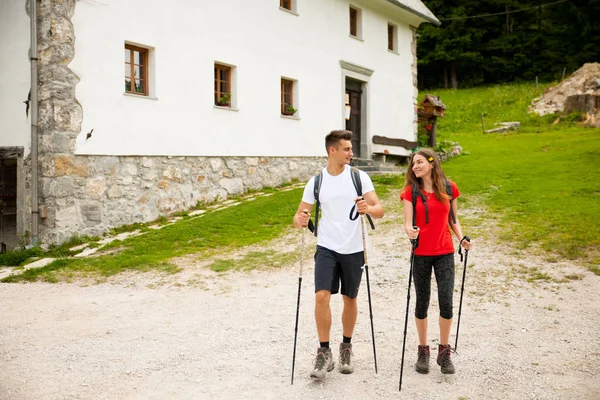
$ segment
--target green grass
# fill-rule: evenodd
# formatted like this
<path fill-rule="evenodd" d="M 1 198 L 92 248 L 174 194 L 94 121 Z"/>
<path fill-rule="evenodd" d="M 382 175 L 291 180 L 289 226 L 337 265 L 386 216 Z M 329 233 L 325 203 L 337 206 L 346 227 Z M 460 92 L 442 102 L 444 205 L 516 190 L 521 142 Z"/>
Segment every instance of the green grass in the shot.
<path fill-rule="evenodd" d="M 436 92 L 448 107 L 447 116 L 439 120 L 438 131 L 440 138 L 459 142 L 469 154 L 453 159 L 444 165 L 445 172 L 459 184 L 464 199 L 480 197 L 487 210 L 486 218 L 496 218 L 500 229 L 499 240 L 523 249 L 540 248 L 550 254 L 586 263 L 592 271 L 598 273 L 597 264 L 600 240 L 600 226 L 597 222 L 600 215 L 600 129 L 581 126 L 568 119 L 552 125 L 557 116 L 536 117 L 527 113 L 527 107 L 537 95 L 534 84 L 526 85 L 507 85 L 466 90 L 441 90 Z M 495 122 L 520 121 L 522 125 L 520 131 L 504 134 L 483 134 L 481 128 L 481 113 L 485 114 L 486 130 Z"/>
<path fill-rule="evenodd" d="M 174 224 L 166 226 L 159 230 L 148 229 L 145 225 L 138 227 L 144 234 L 121 241 L 115 241 L 103 247 L 102 251 L 115 250 L 113 254 L 83 259 L 65 258 L 56 261 L 43 268 L 27 270 L 21 274 L 3 278 L 3 282 L 47 280 L 51 282 L 74 273 L 84 276 L 90 275 L 111 276 L 127 270 L 147 271 L 158 270 L 168 273 L 176 273 L 180 269 L 168 261 L 174 257 L 192 253 L 203 253 L 210 254 L 278 238 L 290 225 L 302 192 L 302 188 L 286 192 L 277 192 L 277 195 L 257 198 L 253 201 L 246 201 L 240 205 L 217 211 L 208 211 L 201 217 L 184 219 Z"/>
<path fill-rule="evenodd" d="M 38 247 L 34 247 L 34 248 L 22 250 L 6 252 L 7 253 L 0 254 L 0 266 L 18 266 L 31 259 L 40 257 L 44 254 L 43 250 Z"/>

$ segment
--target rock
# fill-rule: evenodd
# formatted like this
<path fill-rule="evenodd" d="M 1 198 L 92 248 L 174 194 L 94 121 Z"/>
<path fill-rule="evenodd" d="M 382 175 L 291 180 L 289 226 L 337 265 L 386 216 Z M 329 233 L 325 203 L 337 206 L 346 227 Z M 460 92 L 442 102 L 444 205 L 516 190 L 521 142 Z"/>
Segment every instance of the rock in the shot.
<path fill-rule="evenodd" d="M 586 63 L 568 78 L 555 87 L 547 89 L 539 99 L 534 99 L 528 111 L 533 112 L 541 116 L 554 113 L 563 112 L 566 100 L 569 96 L 585 94 L 600 95 L 600 63 Z"/>

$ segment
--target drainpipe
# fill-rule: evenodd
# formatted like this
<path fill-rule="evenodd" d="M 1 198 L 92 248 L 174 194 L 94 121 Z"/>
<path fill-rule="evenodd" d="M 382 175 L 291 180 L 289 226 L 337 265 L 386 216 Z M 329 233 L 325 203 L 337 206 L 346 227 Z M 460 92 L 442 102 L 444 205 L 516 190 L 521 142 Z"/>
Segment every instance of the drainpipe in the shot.
<path fill-rule="evenodd" d="M 31 72 L 31 155 L 32 181 L 32 245 L 35 246 L 39 243 L 39 224 L 38 189 L 38 94 L 38 78 L 37 23 L 37 0 L 30 0 L 30 34 L 31 46 L 30 50 Z"/>

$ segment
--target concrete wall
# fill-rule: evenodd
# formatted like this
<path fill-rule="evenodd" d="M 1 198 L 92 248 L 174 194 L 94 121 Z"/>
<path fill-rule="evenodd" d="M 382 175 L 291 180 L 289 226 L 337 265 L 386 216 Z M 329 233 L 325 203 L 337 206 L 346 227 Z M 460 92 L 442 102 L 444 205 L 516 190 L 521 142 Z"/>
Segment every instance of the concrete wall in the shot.
<path fill-rule="evenodd" d="M 348 0 L 308 0 L 298 2 L 297 15 L 281 10 L 276 1 L 181 1 L 169 6 L 159 0 L 130 0 L 101 5 L 91 2 L 78 2 L 73 21 L 76 36 L 75 57 L 69 67 L 80 79 L 77 89 L 77 98 L 83 109 L 82 129 L 77 139 L 77 154 L 130 155 L 271 156 L 323 156 L 322 138 L 327 131 L 345 126 L 342 108 L 344 100 L 340 60 L 351 62 L 375 71 L 370 82 L 369 118 L 372 123 L 368 133 L 411 140 L 414 138 L 411 33 L 409 25 L 397 19 L 401 13 L 386 16 L 368 8 L 368 2 L 352 2 L 362 8 L 363 41 L 349 37 Z M 124 95 L 123 50 L 125 41 L 152 48 L 155 77 L 149 98 Z M 236 66 L 235 112 L 216 108 L 213 104 L 214 66 L 215 61 Z M 281 76 L 298 80 L 298 119 L 283 118 L 279 114 Z M 387 21 L 398 24 L 399 52 L 395 54 L 387 50 Z M 87 141 L 84 135 L 92 129 L 93 137 Z"/>
<path fill-rule="evenodd" d="M 25 113 L 26 105 L 22 102 L 27 100 L 30 84 L 30 76 L 31 72 L 29 59 L 30 35 L 30 21 L 26 11 L 25 0 L 1 0 L 0 5 L 0 110 L 0 146 L 22 146 L 25 150 L 24 157 L 29 155 L 31 145 L 30 120 Z"/>

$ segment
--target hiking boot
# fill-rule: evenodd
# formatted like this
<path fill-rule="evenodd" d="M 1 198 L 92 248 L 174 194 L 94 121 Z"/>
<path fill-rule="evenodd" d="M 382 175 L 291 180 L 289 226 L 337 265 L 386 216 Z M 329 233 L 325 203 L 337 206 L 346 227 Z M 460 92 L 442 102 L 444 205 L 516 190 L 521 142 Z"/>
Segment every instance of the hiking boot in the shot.
<path fill-rule="evenodd" d="M 430 347 L 426 346 L 418 345 L 418 358 L 417 362 L 415 366 L 417 372 L 424 374 L 426 374 L 429 372 L 430 352 Z"/>
<path fill-rule="evenodd" d="M 352 343 L 340 343 L 339 352 L 339 363 L 338 368 L 340 373 L 346 374 L 350 374 L 354 372 L 354 368 L 351 362 L 351 358 L 353 354 L 352 349 Z"/>
<path fill-rule="evenodd" d="M 455 374 L 455 369 L 451 360 L 451 345 L 441 345 L 440 343 L 438 351 L 439 351 L 437 358 L 437 364 L 441 366 L 441 372 L 444 374 Z"/>
<path fill-rule="evenodd" d="M 333 370 L 335 364 L 333 360 L 332 353 L 330 348 L 319 347 L 317 351 L 317 355 L 314 362 L 314 368 L 310 375 L 311 378 L 320 379 L 324 379 L 326 375 L 326 372 Z"/>

